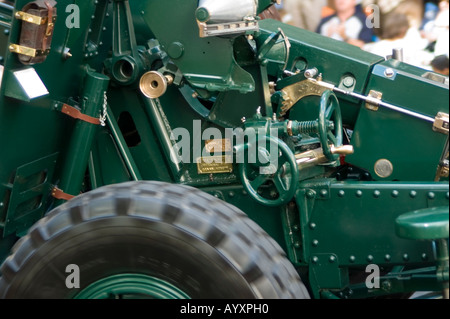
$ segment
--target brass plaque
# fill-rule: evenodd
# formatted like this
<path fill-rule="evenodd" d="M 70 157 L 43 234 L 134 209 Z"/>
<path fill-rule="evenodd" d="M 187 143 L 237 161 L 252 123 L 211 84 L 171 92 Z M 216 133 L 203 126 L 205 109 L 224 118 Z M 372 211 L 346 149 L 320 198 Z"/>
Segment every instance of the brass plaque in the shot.
<path fill-rule="evenodd" d="M 220 153 L 231 152 L 232 148 L 230 139 L 217 139 L 213 140 L 209 140 L 205 142 L 205 148 L 207 152 L 212 153 Z"/>
<path fill-rule="evenodd" d="M 212 156 L 210 157 L 202 157 L 197 159 L 198 173 L 201 174 L 216 174 L 233 173 L 233 167 L 232 156 Z"/>

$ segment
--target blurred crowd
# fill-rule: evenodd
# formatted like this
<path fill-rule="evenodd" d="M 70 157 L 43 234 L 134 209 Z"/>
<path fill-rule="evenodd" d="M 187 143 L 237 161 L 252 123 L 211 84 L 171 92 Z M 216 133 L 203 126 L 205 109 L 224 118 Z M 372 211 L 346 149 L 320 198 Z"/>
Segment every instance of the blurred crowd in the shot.
<path fill-rule="evenodd" d="M 393 54 L 394 49 L 402 49 L 404 62 L 449 76 L 449 0 L 284 0 L 277 7 L 283 22 L 297 26 L 359 47 L 364 50 L 388 58 Z"/>

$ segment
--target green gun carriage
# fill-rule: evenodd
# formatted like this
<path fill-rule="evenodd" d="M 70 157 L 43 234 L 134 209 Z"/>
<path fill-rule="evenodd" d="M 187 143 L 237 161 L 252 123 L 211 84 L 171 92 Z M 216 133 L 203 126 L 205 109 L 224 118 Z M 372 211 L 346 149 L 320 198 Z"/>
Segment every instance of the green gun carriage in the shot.
<path fill-rule="evenodd" d="M 420 291 L 437 298 L 448 298 L 449 173 L 449 79 L 398 60 L 376 56 L 352 46 L 270 19 L 260 19 L 260 14 L 276 2 L 269 0 L 17 0 L 0 2 L 0 61 L 1 67 L 0 122 L 0 298 L 105 298 L 322 299 L 407 298 Z"/>

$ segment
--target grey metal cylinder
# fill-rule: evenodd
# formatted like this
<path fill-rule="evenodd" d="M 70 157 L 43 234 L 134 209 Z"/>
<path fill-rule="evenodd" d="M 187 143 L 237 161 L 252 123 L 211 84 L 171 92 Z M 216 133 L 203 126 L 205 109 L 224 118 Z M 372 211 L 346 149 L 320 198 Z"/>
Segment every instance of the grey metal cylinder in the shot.
<path fill-rule="evenodd" d="M 404 52 L 403 48 L 394 48 L 393 51 L 393 56 L 392 54 L 393 59 L 397 60 L 401 62 L 404 62 Z"/>
<path fill-rule="evenodd" d="M 217 24 L 231 22 L 242 21 L 248 17 L 255 17 L 257 14 L 258 0 L 242 0 L 238 1 L 234 0 L 199 0 L 199 6 L 196 12 L 196 16 L 199 21 L 210 24 Z"/>

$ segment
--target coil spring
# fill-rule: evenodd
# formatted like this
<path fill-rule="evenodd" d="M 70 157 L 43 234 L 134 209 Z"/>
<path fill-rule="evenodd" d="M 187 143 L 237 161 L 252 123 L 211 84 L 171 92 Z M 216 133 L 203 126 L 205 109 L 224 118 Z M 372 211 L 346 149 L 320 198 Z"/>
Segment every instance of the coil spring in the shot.
<path fill-rule="evenodd" d="M 318 133 L 318 131 L 319 123 L 316 121 L 306 121 L 304 122 L 300 122 L 299 125 L 299 133 L 301 134 Z"/>

